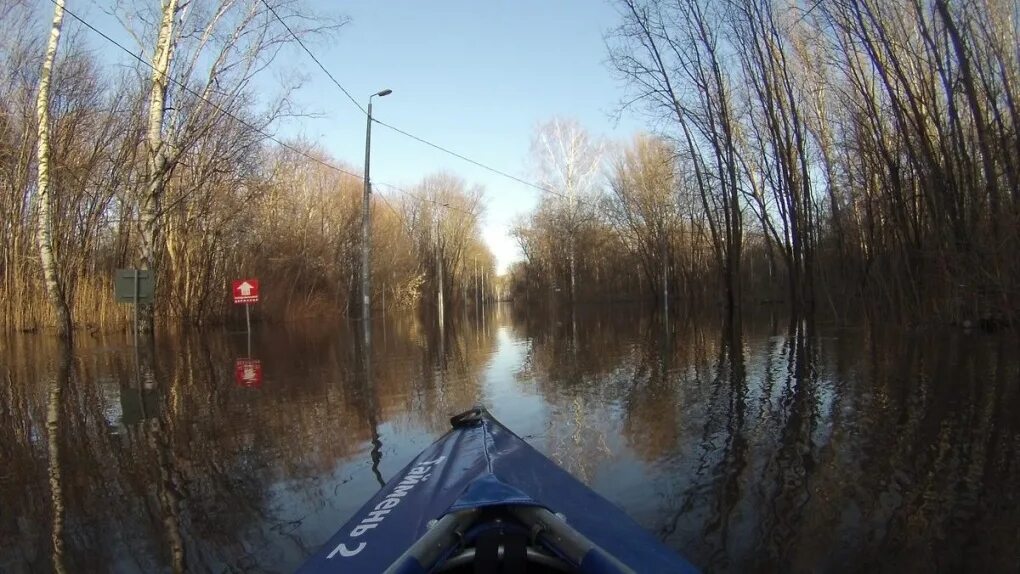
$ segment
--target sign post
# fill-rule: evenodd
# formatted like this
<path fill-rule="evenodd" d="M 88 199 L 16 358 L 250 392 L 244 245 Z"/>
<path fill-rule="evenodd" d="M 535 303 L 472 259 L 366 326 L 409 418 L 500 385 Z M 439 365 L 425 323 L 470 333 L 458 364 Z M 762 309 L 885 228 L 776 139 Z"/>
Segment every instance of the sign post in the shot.
<path fill-rule="evenodd" d="M 148 269 L 128 268 L 130 269 L 116 269 L 114 278 L 115 300 L 119 303 L 130 303 L 134 305 L 134 333 L 137 346 L 138 328 L 138 308 L 140 304 L 153 304 L 154 292 L 154 284 L 152 271 Z"/>
<path fill-rule="evenodd" d="M 235 378 L 237 385 L 247 388 L 260 388 L 262 383 L 262 369 L 260 360 L 251 358 L 251 333 L 250 310 L 251 304 L 259 302 L 259 281 L 255 279 L 244 279 L 232 281 L 233 304 L 244 305 L 245 309 L 247 336 L 247 358 L 235 360 Z"/>
<path fill-rule="evenodd" d="M 250 304 L 245 304 L 246 321 L 247 343 L 247 356 L 250 357 L 251 355 L 251 338 L 250 315 Z"/>
<path fill-rule="evenodd" d="M 134 327 L 135 345 L 137 349 L 138 331 L 138 308 L 139 286 L 139 274 L 137 268 L 133 268 L 133 295 Z"/>

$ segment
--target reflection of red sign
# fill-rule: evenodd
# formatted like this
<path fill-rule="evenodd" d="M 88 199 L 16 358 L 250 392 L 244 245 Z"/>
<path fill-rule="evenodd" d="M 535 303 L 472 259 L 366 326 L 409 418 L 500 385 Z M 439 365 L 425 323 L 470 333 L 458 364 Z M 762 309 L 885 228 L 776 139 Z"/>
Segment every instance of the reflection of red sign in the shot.
<path fill-rule="evenodd" d="M 247 279 L 232 282 L 233 302 L 236 304 L 244 304 L 257 303 L 259 300 L 259 283 L 257 279 Z"/>
<path fill-rule="evenodd" d="M 262 373 L 261 362 L 257 359 L 242 359 L 238 358 L 235 363 L 235 378 L 238 386 L 249 388 L 260 388 L 262 383 Z"/>

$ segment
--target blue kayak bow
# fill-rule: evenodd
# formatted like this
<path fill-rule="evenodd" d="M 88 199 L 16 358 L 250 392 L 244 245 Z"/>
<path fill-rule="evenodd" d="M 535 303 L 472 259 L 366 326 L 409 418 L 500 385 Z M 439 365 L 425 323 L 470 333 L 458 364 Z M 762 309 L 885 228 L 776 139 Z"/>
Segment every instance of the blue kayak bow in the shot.
<path fill-rule="evenodd" d="M 646 532 L 618 508 L 585 486 L 498 422 L 481 406 L 451 418 L 452 430 L 423 451 L 376 494 L 325 545 L 298 570 L 303 573 L 410 573 L 471 571 L 621 573 L 697 573 L 697 569 Z"/>

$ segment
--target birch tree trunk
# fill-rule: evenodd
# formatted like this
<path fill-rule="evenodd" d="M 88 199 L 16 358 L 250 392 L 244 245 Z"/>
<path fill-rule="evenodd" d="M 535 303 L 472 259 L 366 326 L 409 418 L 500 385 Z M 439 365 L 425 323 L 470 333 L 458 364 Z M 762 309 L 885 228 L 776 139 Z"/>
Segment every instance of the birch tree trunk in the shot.
<path fill-rule="evenodd" d="M 64 11 L 64 0 L 56 0 L 53 20 L 40 77 L 37 104 L 38 134 L 37 150 L 38 170 L 37 176 L 38 198 L 38 230 L 37 239 L 41 263 L 47 295 L 57 315 L 57 326 L 61 337 L 70 337 L 72 325 L 70 312 L 52 247 L 52 206 L 53 202 L 50 175 L 49 97 L 53 64 L 58 46 Z"/>
<path fill-rule="evenodd" d="M 140 206 L 140 224 L 141 268 L 151 270 L 154 286 L 158 289 L 156 266 L 161 232 L 160 227 L 160 205 L 166 182 L 168 164 L 165 143 L 162 136 L 165 106 L 169 78 L 168 73 L 173 47 L 173 26 L 179 0 L 166 0 L 162 8 L 162 17 L 152 62 L 153 74 L 151 90 L 149 96 L 148 122 L 146 140 L 146 159 L 147 163 L 146 184 Z M 138 311 L 141 332 L 152 333 L 154 329 L 155 314 L 153 305 L 144 305 Z"/>

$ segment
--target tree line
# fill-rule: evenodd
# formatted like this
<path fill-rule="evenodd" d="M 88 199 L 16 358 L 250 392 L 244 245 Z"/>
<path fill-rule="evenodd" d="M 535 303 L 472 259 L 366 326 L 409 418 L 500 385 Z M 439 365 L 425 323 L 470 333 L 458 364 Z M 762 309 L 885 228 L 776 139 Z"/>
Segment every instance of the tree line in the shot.
<path fill-rule="evenodd" d="M 598 300 L 649 297 L 694 308 L 717 303 L 735 320 L 748 303 L 781 300 L 803 314 L 823 309 L 847 315 L 863 308 L 909 320 L 921 318 L 999 323 L 1017 319 L 1020 278 L 1020 142 L 1018 106 L 1020 59 L 1016 4 L 1008 0 L 834 0 L 822 2 L 781 2 L 774 0 L 616 0 L 620 23 L 608 36 L 610 66 L 631 87 L 629 106 L 647 115 L 657 129 L 615 149 L 592 144 L 577 123 L 559 122 L 540 127 L 535 141 L 538 173 L 555 172 L 560 182 L 513 231 L 525 256 L 510 278 L 514 296 Z M 576 177 L 598 162 L 598 177 Z"/>
<path fill-rule="evenodd" d="M 202 324 L 231 319 L 229 280 L 256 275 L 264 285 L 260 316 L 275 319 L 355 313 L 350 304 L 357 298 L 363 180 L 359 173 L 308 141 L 279 141 L 271 133 L 281 123 L 304 115 L 291 98 L 301 82 L 284 75 L 274 94 L 257 82 L 270 71 L 283 50 L 297 39 L 330 38 L 346 22 L 295 0 L 112 2 L 109 12 L 135 39 L 138 56 L 123 65 L 103 65 L 91 35 L 55 0 L 49 35 L 40 35 L 38 5 L 24 0 L 0 0 L 0 323 L 4 329 L 32 330 L 51 324 L 68 333 L 72 328 L 105 329 L 128 323 L 130 310 L 113 302 L 113 270 L 134 267 L 153 270 L 156 280 L 155 304 L 142 309 L 142 328 L 150 332 L 155 325 Z M 373 298 L 375 309 L 435 305 L 444 292 L 446 306 L 478 301 L 493 290 L 494 260 L 481 239 L 482 190 L 451 174 L 436 174 L 398 195 L 372 194 Z"/>

